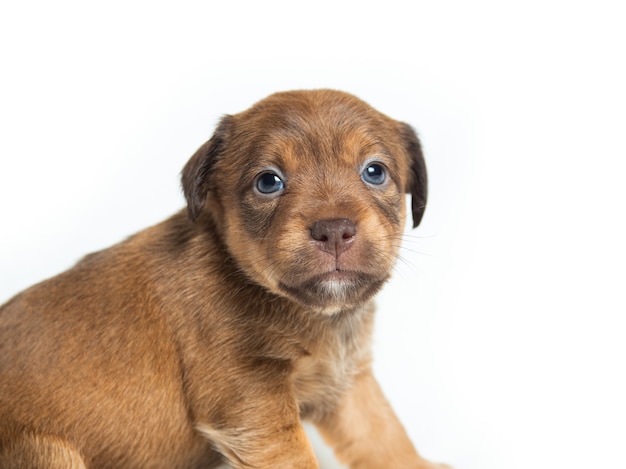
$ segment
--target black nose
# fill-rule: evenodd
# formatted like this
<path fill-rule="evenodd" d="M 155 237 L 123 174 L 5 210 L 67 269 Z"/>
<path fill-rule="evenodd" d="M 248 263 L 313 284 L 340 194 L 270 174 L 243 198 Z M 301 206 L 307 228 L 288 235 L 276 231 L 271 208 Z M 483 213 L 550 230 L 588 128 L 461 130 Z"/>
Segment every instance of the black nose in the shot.
<path fill-rule="evenodd" d="M 356 226 L 350 219 L 330 219 L 328 220 L 321 220 L 316 222 L 311 226 L 310 230 L 312 238 L 317 242 L 319 248 L 324 251 L 337 255 L 341 254 L 350 247 L 356 234 Z"/>

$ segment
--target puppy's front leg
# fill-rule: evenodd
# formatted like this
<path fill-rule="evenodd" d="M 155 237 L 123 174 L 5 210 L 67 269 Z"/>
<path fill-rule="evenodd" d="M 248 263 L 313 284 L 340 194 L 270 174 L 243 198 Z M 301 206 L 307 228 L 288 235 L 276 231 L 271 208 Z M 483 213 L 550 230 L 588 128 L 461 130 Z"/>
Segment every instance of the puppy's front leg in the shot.
<path fill-rule="evenodd" d="M 207 414 L 214 416 L 196 424 L 196 429 L 210 440 L 215 449 L 223 455 L 234 469 L 266 468 L 287 469 L 318 469 L 318 464 L 311 445 L 301 423 L 297 404 L 289 384 L 280 382 L 280 378 L 276 377 L 276 383 L 271 383 L 268 379 L 263 382 L 251 380 L 251 374 L 246 374 L 247 380 L 228 392 L 221 393 L 232 398 L 227 402 L 221 402 L 218 408 Z"/>
<path fill-rule="evenodd" d="M 317 424 L 318 429 L 327 442 L 333 447 L 338 458 L 343 463 L 348 464 L 351 469 L 378 469 L 383 468 L 406 469 L 442 469 L 448 467 L 431 463 L 420 457 L 410 441 L 405 430 L 388 403 L 370 369 L 367 369 L 357 377 L 353 385 L 344 396 L 336 411 Z"/>
<path fill-rule="evenodd" d="M 318 469 L 318 465 L 311 446 L 301 424 L 298 423 L 281 428 L 280 425 L 265 428 L 261 431 L 250 428 L 226 428 L 218 429 L 206 424 L 197 424 L 197 429 L 209 439 L 217 450 L 227 459 L 229 464 L 235 469 L 267 468 L 288 469 Z"/>

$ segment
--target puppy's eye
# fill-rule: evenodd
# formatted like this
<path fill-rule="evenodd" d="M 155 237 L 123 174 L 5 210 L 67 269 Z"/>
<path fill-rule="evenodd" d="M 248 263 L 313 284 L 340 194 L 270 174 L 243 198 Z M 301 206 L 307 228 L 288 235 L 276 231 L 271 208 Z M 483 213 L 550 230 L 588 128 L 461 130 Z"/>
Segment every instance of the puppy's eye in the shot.
<path fill-rule="evenodd" d="M 381 185 L 385 182 L 387 178 L 387 174 L 385 168 L 380 164 L 376 163 L 372 163 L 365 167 L 362 173 L 362 178 L 366 183 L 374 185 Z"/>
<path fill-rule="evenodd" d="M 257 178 L 255 186 L 259 193 L 267 195 L 270 194 L 275 194 L 283 190 L 285 186 L 284 182 L 279 176 L 271 172 L 267 172 L 262 174 Z"/>

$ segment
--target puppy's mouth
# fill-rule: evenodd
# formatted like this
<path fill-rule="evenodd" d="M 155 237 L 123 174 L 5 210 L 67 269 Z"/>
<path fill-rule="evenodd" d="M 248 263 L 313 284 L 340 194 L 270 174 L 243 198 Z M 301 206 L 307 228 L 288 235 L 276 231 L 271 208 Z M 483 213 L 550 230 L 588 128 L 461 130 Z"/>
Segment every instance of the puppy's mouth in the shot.
<path fill-rule="evenodd" d="M 315 275 L 295 285 L 284 282 L 279 282 L 279 288 L 288 296 L 305 305 L 320 310 L 338 310 L 357 306 L 365 302 L 378 292 L 387 279 L 356 271 L 335 269 L 324 273 Z"/>

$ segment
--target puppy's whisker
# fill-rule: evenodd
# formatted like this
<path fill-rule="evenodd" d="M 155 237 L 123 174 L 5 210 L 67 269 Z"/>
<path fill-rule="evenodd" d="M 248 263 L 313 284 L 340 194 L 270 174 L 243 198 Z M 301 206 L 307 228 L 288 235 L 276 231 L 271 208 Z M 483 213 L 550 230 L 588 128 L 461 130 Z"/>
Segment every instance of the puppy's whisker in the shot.
<path fill-rule="evenodd" d="M 436 233 L 428 235 L 419 235 L 412 233 L 404 232 L 400 234 L 401 237 L 409 239 L 414 239 L 418 240 L 431 239 L 438 237 L 439 235 L 440 234 Z"/>
<path fill-rule="evenodd" d="M 414 249 L 409 248 L 403 245 L 399 246 L 400 251 L 405 251 L 409 252 L 423 256 L 430 257 L 436 257 L 436 255 Z"/>

